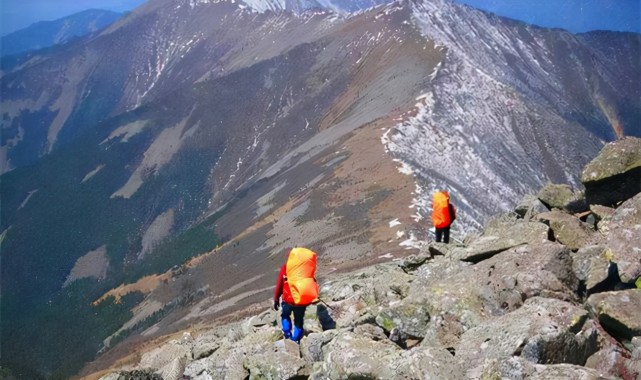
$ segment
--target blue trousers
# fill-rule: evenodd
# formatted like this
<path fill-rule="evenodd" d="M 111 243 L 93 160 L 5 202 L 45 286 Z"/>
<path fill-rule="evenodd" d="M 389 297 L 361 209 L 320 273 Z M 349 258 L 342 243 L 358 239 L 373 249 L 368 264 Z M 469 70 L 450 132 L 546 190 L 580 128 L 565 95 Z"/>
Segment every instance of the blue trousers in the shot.
<path fill-rule="evenodd" d="M 286 339 L 290 339 L 298 342 L 302 339 L 304 331 L 303 327 L 305 310 L 307 306 L 299 306 L 293 305 L 283 302 L 281 309 L 281 320 L 283 332 Z M 291 313 L 294 317 L 294 328 L 292 333 L 292 328 Z"/>

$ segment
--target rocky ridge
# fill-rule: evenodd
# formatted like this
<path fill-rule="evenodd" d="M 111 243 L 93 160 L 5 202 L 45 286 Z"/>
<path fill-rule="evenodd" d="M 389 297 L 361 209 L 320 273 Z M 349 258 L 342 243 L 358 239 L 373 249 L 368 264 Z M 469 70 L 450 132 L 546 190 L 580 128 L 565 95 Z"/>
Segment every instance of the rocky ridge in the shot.
<path fill-rule="evenodd" d="M 308 307 L 305 322 L 307 333 L 299 345 L 282 339 L 277 312 L 269 310 L 243 320 L 225 324 L 197 333 L 184 331 L 182 338 L 169 341 L 139 356 L 135 363 L 103 376 L 103 380 L 154 378 L 171 379 L 349 379 L 499 379 L 638 379 L 641 374 L 641 324 L 637 315 L 641 307 L 641 233 L 641 182 L 622 180 L 609 188 L 610 195 L 637 192 L 631 198 L 609 199 L 609 206 L 587 203 L 583 194 L 559 185 L 548 185 L 536 196 L 527 197 L 512 213 L 497 216 L 490 221 L 481 235 L 468 237 L 463 245 L 426 244 L 417 255 L 350 273 L 333 275 L 321 282 L 321 304 Z M 641 154 L 641 138 L 626 138 L 609 144 L 588 167 L 601 167 L 600 178 L 635 176 Z M 607 163 L 624 153 L 632 157 L 625 169 Z"/>
<path fill-rule="evenodd" d="M 639 36 L 605 33 L 597 38 L 532 27 L 441 0 L 407 0 L 340 18 L 331 12 L 255 12 L 245 4 L 303 4 L 299 1 L 152 0 L 92 38 L 36 55 L 1 77 L 3 144 L 0 156 L 13 169 L 2 176 L 2 311 L 2 364 L 15 368 L 32 368 L 44 377 L 69 377 L 98 351 L 125 351 L 134 340 L 152 339 L 237 311 L 268 297 L 279 262 L 278 255 L 294 244 L 307 244 L 320 252 L 320 272 L 343 271 L 411 255 L 429 235 L 423 217 L 429 213 L 428 195 L 435 186 L 447 186 L 460 209 L 454 236 L 480 229 L 490 215 L 511 210 L 521 196 L 549 180 L 578 184 L 577 174 L 608 140 L 616 138 L 610 118 L 619 119 L 617 132 L 638 136 L 639 94 Z M 87 260 L 104 245 L 106 260 Z M 35 351 L 30 336 L 41 337 Z M 469 262 L 487 260 L 483 252 Z M 117 317 L 105 311 L 117 307 Z"/>

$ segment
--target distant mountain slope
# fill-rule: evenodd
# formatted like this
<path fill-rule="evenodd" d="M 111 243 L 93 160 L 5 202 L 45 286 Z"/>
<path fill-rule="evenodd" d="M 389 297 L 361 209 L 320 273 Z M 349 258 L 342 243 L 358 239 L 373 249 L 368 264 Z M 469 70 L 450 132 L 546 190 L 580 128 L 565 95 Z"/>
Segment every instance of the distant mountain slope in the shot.
<path fill-rule="evenodd" d="M 17 54 L 40 49 L 67 42 L 73 38 L 80 37 L 99 30 L 111 24 L 123 16 L 121 13 L 114 12 L 106 10 L 90 9 L 66 17 L 51 21 L 43 21 L 35 23 L 28 27 L 14 32 L 2 37 L 0 43 L 2 56 Z"/>
<path fill-rule="evenodd" d="M 576 182 L 576 173 L 608 139 L 641 134 L 638 118 L 641 89 L 638 34 L 574 35 L 562 31 L 537 28 L 441 0 L 403 1 L 350 15 L 314 9 L 300 12 L 249 9 L 246 1 L 151 0 L 99 33 L 46 52 L 42 51 L 0 76 L 2 137 L 0 155 L 3 166 L 0 218 L 2 312 L 2 366 L 19 369 L 29 365 L 40 375 L 66 377 L 101 350 L 126 347 L 130 337 L 152 338 L 202 319 L 212 319 L 268 297 L 286 246 L 307 244 L 319 252 L 320 270 L 333 271 L 406 255 L 429 239 L 429 192 L 436 187 L 448 187 L 460 212 L 452 234 L 456 240 L 478 230 L 490 215 L 510 209 L 521 197 L 550 181 Z M 261 5 L 286 3 L 273 0 Z"/>

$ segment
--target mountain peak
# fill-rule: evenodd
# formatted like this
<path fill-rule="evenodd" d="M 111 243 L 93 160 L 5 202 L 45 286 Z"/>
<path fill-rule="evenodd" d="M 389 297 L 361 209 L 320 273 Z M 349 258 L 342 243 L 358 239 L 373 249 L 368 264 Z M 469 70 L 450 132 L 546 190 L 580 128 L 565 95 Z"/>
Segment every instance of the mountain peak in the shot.
<path fill-rule="evenodd" d="M 296 13 L 300 13 L 308 10 L 317 9 L 329 10 L 341 14 L 353 12 L 392 2 L 392 0 L 357 0 L 353 1 L 349 0 L 189 0 L 190 6 L 201 4 L 228 3 L 235 4 L 244 9 L 249 9 L 253 11 L 261 13 L 269 11 L 275 12 L 286 11 L 290 11 Z"/>
<path fill-rule="evenodd" d="M 308 9 L 323 8 L 323 6 L 314 0 L 188 0 L 191 7 L 201 4 L 229 3 L 238 5 L 241 9 L 249 9 L 253 11 L 261 13 L 269 11 L 277 12 L 280 11 L 286 11 L 301 12 Z"/>

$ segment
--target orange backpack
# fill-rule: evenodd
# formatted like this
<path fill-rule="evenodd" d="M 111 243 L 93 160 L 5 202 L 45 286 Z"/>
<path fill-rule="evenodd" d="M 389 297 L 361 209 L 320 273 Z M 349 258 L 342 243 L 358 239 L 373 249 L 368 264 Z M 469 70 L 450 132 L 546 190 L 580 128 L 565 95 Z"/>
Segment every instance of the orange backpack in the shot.
<path fill-rule="evenodd" d="M 449 226 L 452 222 L 449 207 L 449 193 L 440 191 L 434 194 L 432 206 L 433 206 L 432 216 L 432 220 L 433 224 L 436 228 L 444 228 Z"/>
<path fill-rule="evenodd" d="M 309 249 L 299 247 L 291 249 L 286 265 L 286 273 L 287 279 L 293 300 L 295 305 L 307 305 L 311 304 L 317 300 L 319 295 L 319 287 L 315 280 L 317 254 Z"/>

